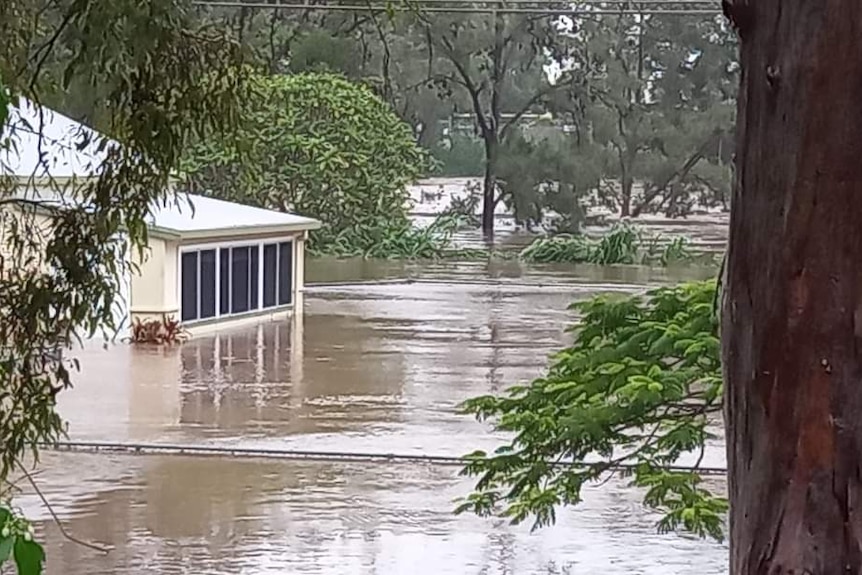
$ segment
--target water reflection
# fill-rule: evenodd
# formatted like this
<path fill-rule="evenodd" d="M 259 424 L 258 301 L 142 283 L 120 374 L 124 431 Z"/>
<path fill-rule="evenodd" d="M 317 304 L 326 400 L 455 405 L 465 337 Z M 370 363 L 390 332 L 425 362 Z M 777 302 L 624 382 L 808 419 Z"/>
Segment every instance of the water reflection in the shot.
<path fill-rule="evenodd" d="M 104 459 L 99 456 L 53 454 L 45 462 L 48 496 L 54 498 L 74 483 L 86 483 L 92 492 L 60 507 L 69 529 L 79 536 L 116 547 L 106 557 L 64 540 L 48 520 L 39 524 L 48 542 L 49 573 L 236 573 L 261 574 L 290 573 L 337 574 L 502 574 L 506 573 L 723 574 L 726 550 L 722 546 L 685 538 L 656 535 L 654 527 L 655 516 L 642 508 L 636 494 L 617 481 L 586 492 L 582 507 L 561 512 L 557 527 L 530 534 L 528 526 L 511 527 L 506 522 L 451 515 L 452 500 L 470 487 L 451 469 L 416 466 L 374 466 L 284 462 L 226 461 L 163 457 L 132 457 Z M 28 512 L 40 513 L 32 497 L 23 497 Z M 84 466 L 69 466 L 71 457 Z"/>

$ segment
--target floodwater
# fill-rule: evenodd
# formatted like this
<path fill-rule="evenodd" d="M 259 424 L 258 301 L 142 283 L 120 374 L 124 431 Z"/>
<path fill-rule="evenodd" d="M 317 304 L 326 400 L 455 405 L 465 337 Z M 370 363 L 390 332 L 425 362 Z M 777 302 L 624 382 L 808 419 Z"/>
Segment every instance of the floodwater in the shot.
<path fill-rule="evenodd" d="M 71 440 L 218 445 L 241 447 L 458 456 L 478 448 L 493 448 L 499 441 L 487 426 L 457 413 L 458 403 L 471 396 L 498 391 L 541 374 L 547 355 L 567 340 L 564 328 L 576 320 L 566 305 L 600 292 L 630 292 L 661 283 L 709 276 L 711 270 L 650 270 L 642 268 L 523 267 L 513 262 L 425 266 L 375 262 L 332 262 L 308 261 L 308 281 L 327 282 L 308 290 L 302 316 L 199 338 L 173 349 L 93 346 L 79 353 L 83 369 L 75 389 L 61 395 L 60 410 L 69 421 Z M 499 520 L 453 515 L 454 499 L 469 492 L 472 481 L 458 476 L 458 468 L 412 463 L 282 461 L 161 455 L 129 455 L 47 452 L 35 478 L 71 535 L 112 548 L 104 555 L 64 539 L 35 494 L 26 491 L 17 501 L 37 523 L 47 544 L 48 574 L 146 573 L 241 574 L 477 574 L 726 574 L 726 546 L 654 531 L 656 516 L 641 506 L 642 493 L 618 481 L 589 489 L 581 506 L 559 511 L 557 525 L 530 533 L 530 525 L 511 526 Z M 721 445 L 711 448 L 706 465 L 724 465 Z M 360 279 L 385 281 L 356 284 L 337 283 Z M 413 277 L 413 283 L 395 283 L 398 278 Z"/>

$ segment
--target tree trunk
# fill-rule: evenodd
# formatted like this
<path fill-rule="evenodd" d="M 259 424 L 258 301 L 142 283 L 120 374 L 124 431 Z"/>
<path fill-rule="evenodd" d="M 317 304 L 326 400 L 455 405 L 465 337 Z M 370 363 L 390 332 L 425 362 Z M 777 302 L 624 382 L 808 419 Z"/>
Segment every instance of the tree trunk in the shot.
<path fill-rule="evenodd" d="M 736 7 L 725 2 L 725 11 L 738 28 L 741 39 L 742 84 L 738 104 L 737 157 L 722 313 L 723 364 L 726 385 L 725 412 L 729 474 L 731 575 L 862 574 L 862 40 L 862 3 L 857 0 L 734 0 Z"/>
<path fill-rule="evenodd" d="M 633 180 L 625 171 L 622 176 L 621 187 L 620 217 L 627 217 L 631 215 L 631 205 L 633 185 Z"/>
<path fill-rule="evenodd" d="M 494 216 L 496 201 L 497 176 L 496 172 L 497 152 L 497 145 L 496 141 L 490 139 L 486 139 L 486 153 L 485 172 L 483 184 L 483 202 L 482 225 L 483 232 L 487 240 L 493 238 L 495 221 Z"/>

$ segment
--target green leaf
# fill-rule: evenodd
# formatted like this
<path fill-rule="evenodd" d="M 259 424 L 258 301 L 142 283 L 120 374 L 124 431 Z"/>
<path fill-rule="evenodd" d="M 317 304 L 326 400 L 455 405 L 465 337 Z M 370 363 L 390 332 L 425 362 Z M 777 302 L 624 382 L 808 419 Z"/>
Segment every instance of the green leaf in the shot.
<path fill-rule="evenodd" d="M 0 564 L 4 563 L 10 556 L 16 539 L 13 535 L 5 538 L 0 541 Z"/>
<path fill-rule="evenodd" d="M 45 556 L 43 548 L 39 544 L 34 541 L 27 541 L 20 537 L 15 540 L 14 547 L 14 557 L 18 572 L 18 575 L 41 575 Z"/>

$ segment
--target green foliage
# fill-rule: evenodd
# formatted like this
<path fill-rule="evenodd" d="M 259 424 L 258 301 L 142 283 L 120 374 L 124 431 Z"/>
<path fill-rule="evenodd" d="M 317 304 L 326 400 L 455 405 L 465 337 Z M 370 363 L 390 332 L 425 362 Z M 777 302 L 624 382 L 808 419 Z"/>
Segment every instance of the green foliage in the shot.
<path fill-rule="evenodd" d="M 485 158 L 484 145 L 480 139 L 459 133 L 455 133 L 441 142 L 436 143 L 430 150 L 439 167 L 437 171 L 440 176 L 453 177 L 471 177 L 481 176 L 484 171 Z"/>
<path fill-rule="evenodd" d="M 580 201 L 584 196 L 598 185 L 601 175 L 598 162 L 588 161 L 586 147 L 551 124 L 534 123 L 513 129 L 505 142 L 500 148 L 497 172 L 501 199 L 512 212 L 517 222 L 529 228 L 542 224 L 547 217 L 553 217 L 555 228 L 569 232 L 577 232 L 586 215 Z"/>
<path fill-rule="evenodd" d="M 98 177 L 70 182 L 51 178 L 46 172 L 52 159 L 44 156 L 36 177 L 44 176 L 41 199 L 52 193 L 56 201 L 20 198 L 34 193 L 32 181 L 22 186 L 15 177 L 0 176 L 0 227 L 7 254 L 0 262 L 0 305 L 4 319 L 0 324 L 0 416 L 3 447 L 0 457 L 0 481 L 25 451 L 56 440 L 66 431 L 55 409 L 55 395 L 72 384 L 70 373 L 77 367 L 58 352 L 79 338 L 115 334 L 115 308 L 129 249 L 146 245 L 146 219 L 153 206 L 169 200 L 170 175 L 187 143 L 196 136 L 229 126 L 234 119 L 242 80 L 231 70 L 242 60 L 237 46 L 216 32 L 195 27 L 181 0 L 156 0 L 143 5 L 131 0 L 88 0 L 38 9 L 31 1 L 11 0 L 0 4 L 0 75 L 16 106 L 22 96 L 38 101 L 42 93 L 65 89 L 81 81 L 104 89 L 102 110 L 122 148 L 103 137 L 85 132 L 73 134 L 70 147 L 101 146 L 105 154 Z M 40 122 L 30 126 L 20 121 L 6 123 L 7 148 L 15 151 L 21 133 L 43 130 Z M 5 156 L 0 156 L 0 174 L 14 173 L 5 166 Z"/>
<path fill-rule="evenodd" d="M 480 220 L 476 213 L 481 201 L 481 195 L 475 187 L 468 184 L 467 189 L 468 195 L 464 197 L 453 196 L 450 201 L 449 205 L 445 208 L 441 214 L 442 217 L 457 217 L 467 227 L 474 228 L 480 226 Z"/>
<path fill-rule="evenodd" d="M 425 228 L 415 227 L 409 220 L 394 222 L 381 216 L 376 222 L 360 224 L 344 229 L 320 250 L 313 244 L 309 249 L 309 254 L 316 256 L 330 255 L 343 258 L 354 257 L 385 259 L 439 259 L 449 256 L 453 234 L 461 227 L 462 219 L 454 216 L 441 216 Z"/>
<path fill-rule="evenodd" d="M 705 489 L 698 471 L 706 440 L 711 437 L 710 418 L 720 413 L 722 386 L 717 322 L 712 312 L 715 285 L 713 281 L 653 290 L 646 295 L 621 298 L 598 296 L 570 307 L 581 315 L 579 323 L 571 329 L 576 341 L 553 356 L 547 374 L 526 385 L 512 387 L 505 395 L 476 397 L 464 403 L 465 412 L 493 422 L 496 430 L 510 434 L 513 439 L 491 453 L 476 451 L 462 473 L 479 478 L 473 491 L 458 508 L 458 512 L 471 511 L 483 516 L 500 515 L 517 524 L 531 517 L 535 528 L 553 523 L 558 505 L 575 505 L 581 501 L 583 487 L 612 473 L 620 473 L 645 490 L 644 504 L 664 512 L 658 528 L 664 531 L 680 529 L 721 539 L 726 501 Z M 700 454 L 692 470 L 672 468 L 682 455 Z"/>
<path fill-rule="evenodd" d="M 523 260 L 532 263 L 587 263 L 599 265 L 622 265 L 658 263 L 665 266 L 677 263 L 690 263 L 694 261 L 695 255 L 690 248 L 690 241 L 684 237 L 677 237 L 664 242 L 660 235 L 649 236 L 643 231 L 627 223 L 615 225 L 607 234 L 595 240 L 584 235 L 572 234 L 559 234 L 537 238 L 519 254 Z"/>
<path fill-rule="evenodd" d="M 382 253 L 376 242 L 386 240 L 386 246 L 396 246 L 397 242 L 387 240 L 397 232 L 421 234 L 410 229 L 407 212 L 409 196 L 405 188 L 423 173 L 427 159 L 415 142 L 409 128 L 368 88 L 331 74 L 304 73 L 290 76 L 254 77 L 252 95 L 245 102 L 238 136 L 223 136 L 216 133 L 202 139 L 189 151 L 185 164 L 193 190 L 223 199 L 301 214 L 320 219 L 325 227 L 312 235 L 311 246 L 316 253 Z M 413 243 L 411 248 L 421 252 L 424 248 Z"/>
<path fill-rule="evenodd" d="M 76 0 L 72 2 L 34 2 L 30 0 L 0 1 L 0 78 L 10 105 L 22 109 L 28 101 L 68 103 L 59 110 L 80 117 L 83 109 L 88 119 L 108 129 L 113 140 L 81 129 L 63 144 L 70 149 L 96 148 L 105 155 L 94 162 L 93 177 L 70 181 L 51 177 L 54 158 L 44 155 L 33 176 L 40 182 L 37 196 L 32 178 L 17 179 L 10 168 L 24 133 L 43 133 L 45 115 L 30 123 L 11 113 L 4 126 L 0 162 L 0 305 L 2 311 L 0 359 L 0 482 L 5 482 L 11 470 L 29 452 L 38 459 L 38 446 L 61 439 L 67 428 L 56 410 L 56 396 L 71 385 L 77 362 L 63 357 L 64 349 L 86 337 L 115 337 L 117 304 L 124 274 L 131 267 L 125 255 L 146 245 L 148 215 L 155 206 L 173 200 L 170 186 L 172 173 L 188 143 L 215 131 L 228 132 L 236 119 L 243 88 L 240 48 L 220 31 L 199 26 L 186 0 Z M 43 550 L 10 527 L 12 554 L 20 574 L 40 572 Z M 8 555 L 9 535 L 2 535 L 0 551 Z"/>
<path fill-rule="evenodd" d="M 40 575 L 42 571 L 45 555 L 42 546 L 33 540 L 33 528 L 29 521 L 15 511 L 7 504 L 0 504 L 0 569 L 6 563 L 10 561 L 15 564 L 18 575 Z"/>
<path fill-rule="evenodd" d="M 577 118 L 600 153 L 599 161 L 605 182 L 599 190 L 603 204 L 616 208 L 623 216 L 651 212 L 663 212 L 670 216 L 686 215 L 697 205 L 710 207 L 725 205 L 729 196 L 730 174 L 738 67 L 736 63 L 736 38 L 722 18 L 692 16 L 665 18 L 622 15 L 585 20 L 579 32 L 589 63 L 585 87 L 589 102 L 566 95 L 553 102 L 557 113 Z"/>

